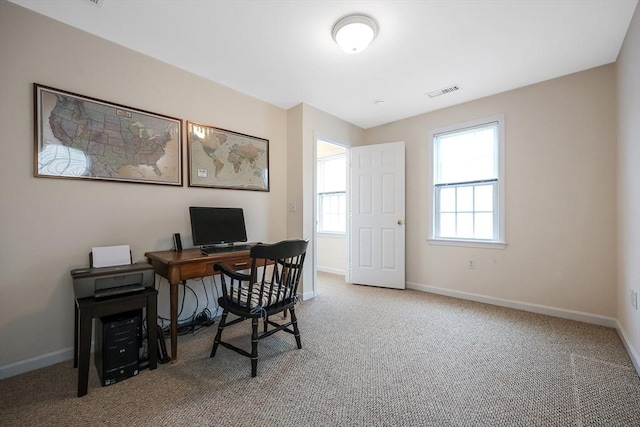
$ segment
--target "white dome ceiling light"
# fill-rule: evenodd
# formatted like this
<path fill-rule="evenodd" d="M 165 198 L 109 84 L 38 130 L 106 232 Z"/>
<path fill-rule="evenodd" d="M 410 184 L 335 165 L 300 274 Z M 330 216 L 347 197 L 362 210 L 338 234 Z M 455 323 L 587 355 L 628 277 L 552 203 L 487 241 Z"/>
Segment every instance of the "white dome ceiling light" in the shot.
<path fill-rule="evenodd" d="M 372 18 L 366 15 L 358 14 L 349 15 L 341 19 L 334 25 L 332 33 L 333 38 L 341 49 L 348 53 L 353 54 L 363 51 L 374 39 L 378 32 L 378 27 L 376 21 Z"/>

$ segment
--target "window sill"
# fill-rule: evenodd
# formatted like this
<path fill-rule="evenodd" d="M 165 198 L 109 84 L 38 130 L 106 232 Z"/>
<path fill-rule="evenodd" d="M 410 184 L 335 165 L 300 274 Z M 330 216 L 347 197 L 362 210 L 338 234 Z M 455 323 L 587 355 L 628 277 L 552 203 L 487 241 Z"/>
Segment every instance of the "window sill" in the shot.
<path fill-rule="evenodd" d="M 345 238 L 346 233 L 334 232 L 317 232 L 317 236 L 321 237 L 338 238 Z"/>
<path fill-rule="evenodd" d="M 453 239 L 439 239 L 429 238 L 427 240 L 428 244 L 447 246 L 476 247 L 474 248 L 504 249 L 506 248 L 507 244 L 506 242 L 487 241 L 477 240 Z"/>

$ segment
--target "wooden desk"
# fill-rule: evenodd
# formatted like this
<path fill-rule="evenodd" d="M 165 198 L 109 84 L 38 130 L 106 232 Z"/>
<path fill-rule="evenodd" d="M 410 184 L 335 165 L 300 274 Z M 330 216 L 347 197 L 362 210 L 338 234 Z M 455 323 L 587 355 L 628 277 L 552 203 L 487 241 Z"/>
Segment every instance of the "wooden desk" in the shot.
<path fill-rule="evenodd" d="M 214 264 L 221 262 L 225 263 L 235 270 L 251 269 L 251 259 L 249 250 L 217 253 L 213 255 L 203 255 L 198 247 L 179 251 L 167 251 L 147 252 L 145 255 L 157 274 L 167 279 L 170 286 L 170 321 L 171 343 L 171 362 L 176 364 L 177 358 L 178 303 L 178 286 L 181 282 L 191 279 L 212 276 L 219 273 L 214 271 Z"/>
<path fill-rule="evenodd" d="M 86 395 L 88 390 L 88 380 L 90 360 L 90 352 L 92 337 L 92 320 L 96 318 L 129 311 L 141 308 L 146 308 L 148 352 L 149 366 L 150 371 L 157 368 L 157 329 L 155 320 L 157 316 L 157 291 L 153 288 L 147 288 L 144 290 L 136 293 L 100 298 L 91 297 L 75 299 L 74 310 L 75 308 L 74 368 L 79 366 L 77 395 L 80 397 Z"/>

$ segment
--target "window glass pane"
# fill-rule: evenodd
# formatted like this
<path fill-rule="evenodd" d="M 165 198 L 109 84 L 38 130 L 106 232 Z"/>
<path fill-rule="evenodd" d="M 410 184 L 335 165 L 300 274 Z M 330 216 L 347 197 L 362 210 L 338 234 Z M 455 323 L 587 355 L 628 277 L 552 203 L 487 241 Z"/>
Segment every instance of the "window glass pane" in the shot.
<path fill-rule="evenodd" d="M 325 191 L 324 188 L 324 164 L 321 160 L 317 160 L 317 189 L 318 193 L 322 193 Z"/>
<path fill-rule="evenodd" d="M 319 195 L 318 200 L 319 215 L 318 230 L 320 232 L 346 232 L 346 193 L 335 193 L 333 194 L 323 194 Z"/>
<path fill-rule="evenodd" d="M 335 215 L 331 214 L 330 213 L 327 217 L 327 225 L 326 229 L 327 231 L 331 231 L 335 230 L 336 226 L 336 219 Z"/>
<path fill-rule="evenodd" d="M 440 215 L 440 237 L 456 237 L 456 233 L 455 214 L 451 213 L 444 213 Z"/>
<path fill-rule="evenodd" d="M 475 216 L 475 238 L 482 239 L 493 239 L 493 213 L 477 213 Z"/>
<path fill-rule="evenodd" d="M 435 142 L 436 169 L 435 184 L 473 181 L 497 178 L 497 123 L 492 125 L 439 135 Z"/>
<path fill-rule="evenodd" d="M 340 156 L 320 161 L 323 163 L 323 170 L 322 179 L 323 183 L 321 192 L 346 191 L 346 160 L 345 156 Z"/>
<path fill-rule="evenodd" d="M 461 213 L 457 215 L 457 237 L 462 238 L 474 238 L 473 232 L 473 228 L 474 224 L 473 219 L 473 213 Z"/>
<path fill-rule="evenodd" d="M 473 212 L 473 187 L 469 186 L 463 187 L 457 187 L 457 212 Z"/>
<path fill-rule="evenodd" d="M 476 212 L 480 211 L 487 212 L 493 212 L 493 193 L 495 184 L 490 185 L 480 185 L 475 187 L 474 208 Z"/>
<path fill-rule="evenodd" d="M 332 213 L 336 212 L 337 208 L 337 199 L 335 195 L 332 195 L 328 197 L 329 199 L 330 208 L 329 212 Z"/>
<path fill-rule="evenodd" d="M 449 187 L 447 188 L 442 188 L 438 191 L 440 191 L 440 212 L 455 212 L 455 194 L 456 192 L 454 187 Z"/>

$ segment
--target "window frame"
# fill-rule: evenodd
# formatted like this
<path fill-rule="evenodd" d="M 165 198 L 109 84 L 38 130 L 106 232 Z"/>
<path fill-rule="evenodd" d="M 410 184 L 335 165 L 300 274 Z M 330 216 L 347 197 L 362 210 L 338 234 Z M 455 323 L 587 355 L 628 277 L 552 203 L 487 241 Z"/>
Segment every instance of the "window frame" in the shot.
<path fill-rule="evenodd" d="M 345 153 L 336 154 L 316 159 L 316 176 L 319 176 L 319 164 L 339 158 L 343 158 L 345 162 L 345 189 L 340 191 L 328 191 L 324 192 L 316 191 L 316 212 L 317 218 L 316 233 L 321 235 L 344 236 L 347 234 L 348 211 L 346 195 L 346 190 L 348 185 L 347 180 L 348 180 L 347 173 L 348 159 L 346 151 Z M 334 196 L 336 195 L 343 195 L 345 199 L 345 231 L 328 231 L 323 229 L 323 196 Z M 316 188 L 320 186 L 318 181 Z"/>
<path fill-rule="evenodd" d="M 428 174 L 428 199 L 430 203 L 431 220 L 429 226 L 429 234 L 427 240 L 429 244 L 453 246 L 481 247 L 502 249 L 506 248 L 505 203 L 505 190 L 506 186 L 505 173 L 505 114 L 498 114 L 489 117 L 430 130 L 428 144 L 431 170 Z M 492 179 L 472 181 L 465 183 L 451 183 L 447 185 L 435 184 L 435 175 L 437 171 L 436 158 L 436 139 L 439 135 L 460 132 L 472 128 L 480 127 L 492 124 L 496 122 L 498 135 L 497 146 L 497 177 Z M 437 232 L 439 225 L 438 202 L 437 197 L 439 189 L 455 186 L 459 187 L 467 184 L 472 187 L 482 185 L 495 182 L 496 188 L 492 189 L 495 199 L 494 208 L 494 239 L 484 239 L 449 237 L 437 237 Z"/>

